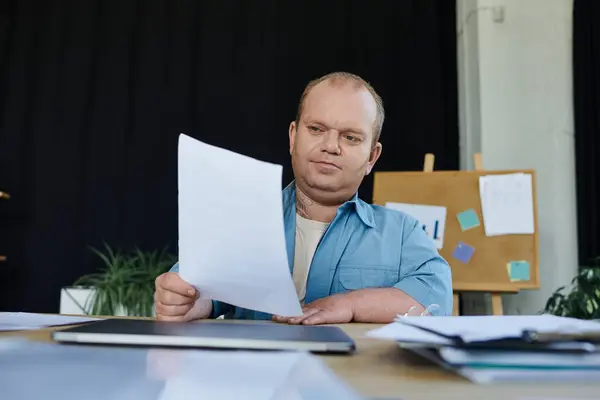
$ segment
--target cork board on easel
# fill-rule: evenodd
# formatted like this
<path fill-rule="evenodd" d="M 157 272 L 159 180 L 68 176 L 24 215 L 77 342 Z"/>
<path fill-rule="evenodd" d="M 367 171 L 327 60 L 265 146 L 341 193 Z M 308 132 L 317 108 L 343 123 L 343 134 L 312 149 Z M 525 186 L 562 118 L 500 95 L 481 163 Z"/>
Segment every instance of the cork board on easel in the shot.
<path fill-rule="evenodd" d="M 423 172 L 378 172 L 374 174 L 373 203 L 384 206 L 390 202 L 446 207 L 446 216 L 443 245 L 439 252 L 448 261 L 452 270 L 454 291 L 513 292 L 523 289 L 539 289 L 539 274 L 537 229 L 535 175 L 534 170 L 512 170 L 510 171 L 445 171 Z M 534 234 L 512 234 L 486 237 L 480 197 L 479 176 L 519 173 L 531 174 L 534 217 Z M 529 276 L 527 280 L 511 281 L 507 268 L 507 263 L 522 261 L 529 263 Z M 457 217 L 459 213 L 472 209 L 479 218 L 480 226 L 463 231 Z M 452 257 L 459 242 L 467 243 L 475 249 L 467 264 Z"/>

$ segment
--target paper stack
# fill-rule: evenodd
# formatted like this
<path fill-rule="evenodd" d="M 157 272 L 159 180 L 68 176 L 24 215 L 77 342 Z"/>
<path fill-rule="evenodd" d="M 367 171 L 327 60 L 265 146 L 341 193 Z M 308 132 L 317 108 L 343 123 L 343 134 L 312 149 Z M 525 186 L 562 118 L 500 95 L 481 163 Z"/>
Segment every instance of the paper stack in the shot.
<path fill-rule="evenodd" d="M 418 354 L 477 383 L 559 381 L 600 382 L 600 323 L 550 315 L 531 316 L 469 316 L 447 317 L 402 317 L 393 323 L 369 332 L 369 337 L 397 341 L 401 347 Z"/>

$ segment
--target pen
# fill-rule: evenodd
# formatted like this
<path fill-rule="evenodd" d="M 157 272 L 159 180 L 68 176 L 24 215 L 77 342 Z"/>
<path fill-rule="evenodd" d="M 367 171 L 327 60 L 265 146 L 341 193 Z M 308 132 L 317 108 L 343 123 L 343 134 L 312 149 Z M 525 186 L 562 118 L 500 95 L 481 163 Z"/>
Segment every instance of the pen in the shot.
<path fill-rule="evenodd" d="M 541 333 L 533 331 L 526 331 L 525 335 L 528 340 L 532 342 L 544 343 L 566 341 L 579 341 L 600 342 L 600 331 L 586 331 L 575 333 L 563 333 L 551 332 Z"/>

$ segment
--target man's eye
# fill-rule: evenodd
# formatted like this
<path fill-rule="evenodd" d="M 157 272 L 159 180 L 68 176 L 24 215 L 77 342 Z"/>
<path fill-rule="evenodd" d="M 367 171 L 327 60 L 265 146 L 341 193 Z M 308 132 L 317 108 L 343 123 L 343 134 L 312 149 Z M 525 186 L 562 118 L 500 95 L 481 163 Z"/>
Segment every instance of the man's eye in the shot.
<path fill-rule="evenodd" d="M 318 127 L 314 126 L 309 126 L 309 130 L 313 132 L 319 132 L 322 130 Z"/>
<path fill-rule="evenodd" d="M 357 141 L 359 140 L 356 136 L 350 135 L 346 135 L 346 139 L 350 141 Z"/>

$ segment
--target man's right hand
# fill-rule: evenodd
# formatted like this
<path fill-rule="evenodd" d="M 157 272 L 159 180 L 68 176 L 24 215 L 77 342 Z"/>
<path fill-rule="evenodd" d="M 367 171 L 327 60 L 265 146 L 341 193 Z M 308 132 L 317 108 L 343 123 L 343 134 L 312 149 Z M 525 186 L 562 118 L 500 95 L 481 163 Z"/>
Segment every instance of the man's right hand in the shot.
<path fill-rule="evenodd" d="M 208 316 L 212 310 L 212 303 L 210 300 L 198 301 L 199 295 L 198 291 L 191 285 L 185 281 L 175 272 L 166 272 L 157 277 L 155 281 L 155 296 L 156 318 L 160 321 L 172 321 L 187 322 L 196 319 L 209 317 Z"/>

